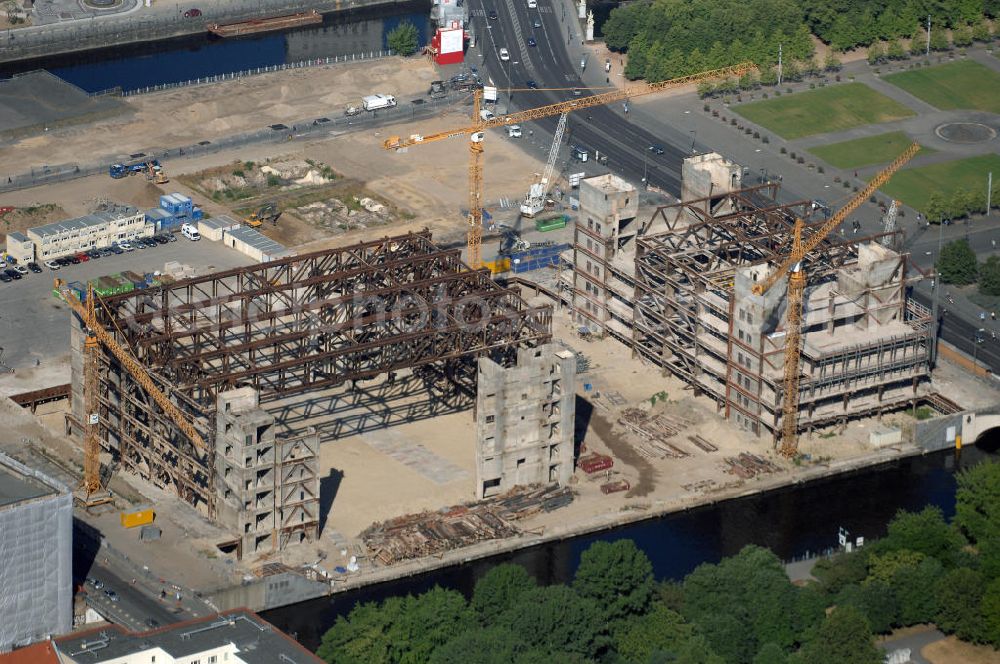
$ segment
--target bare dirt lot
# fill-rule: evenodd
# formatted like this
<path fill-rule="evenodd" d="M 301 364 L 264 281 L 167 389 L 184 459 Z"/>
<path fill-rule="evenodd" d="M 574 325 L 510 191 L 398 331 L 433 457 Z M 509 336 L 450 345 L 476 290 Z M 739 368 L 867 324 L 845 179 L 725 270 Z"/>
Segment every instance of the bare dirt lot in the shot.
<path fill-rule="evenodd" d="M 989 646 L 978 646 L 960 641 L 955 636 L 951 636 L 931 644 L 922 649 L 921 655 L 933 664 L 998 664 L 1000 660 L 1000 653 Z"/>

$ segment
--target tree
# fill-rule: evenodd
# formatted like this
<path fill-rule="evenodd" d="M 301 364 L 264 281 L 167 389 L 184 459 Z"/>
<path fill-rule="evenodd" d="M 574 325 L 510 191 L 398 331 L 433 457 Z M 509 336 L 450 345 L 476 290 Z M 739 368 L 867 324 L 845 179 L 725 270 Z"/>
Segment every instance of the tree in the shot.
<path fill-rule="evenodd" d="M 979 643 L 984 641 L 985 628 L 980 611 L 982 599 L 984 595 L 984 579 L 978 571 L 963 567 L 952 570 L 941 577 L 936 586 L 938 610 L 935 622 L 943 632 L 955 635 L 962 640 Z"/>
<path fill-rule="evenodd" d="M 963 25 L 953 30 L 952 35 L 954 45 L 958 47 L 966 47 L 971 45 L 973 41 L 973 29 L 968 25 Z"/>
<path fill-rule="evenodd" d="M 532 588 L 522 594 L 518 603 L 501 614 L 497 620 L 498 625 L 506 627 L 530 647 L 558 651 L 593 658 L 605 650 L 609 642 L 604 611 L 593 599 L 583 597 L 565 585 Z"/>
<path fill-rule="evenodd" d="M 993 36 L 991 32 L 989 24 L 984 20 L 980 20 L 973 26 L 972 35 L 974 40 L 980 42 L 989 42 L 992 40 Z"/>
<path fill-rule="evenodd" d="M 387 42 L 388 48 L 398 55 L 406 57 L 415 53 L 419 45 L 419 37 L 417 29 L 414 24 L 408 21 L 403 21 L 387 34 Z"/>
<path fill-rule="evenodd" d="M 364 664 L 370 662 L 374 664 L 391 663 L 392 640 L 389 633 L 393 626 L 402 616 L 406 609 L 407 598 L 396 597 L 388 599 L 380 605 L 373 602 L 359 604 L 345 617 L 341 616 L 323 636 L 316 655 L 330 664 Z"/>
<path fill-rule="evenodd" d="M 777 73 L 775 67 L 767 66 L 761 70 L 760 77 L 760 84 L 768 86 L 774 86 L 777 82 Z M 1000 204 L 999 200 L 997 204 Z"/>
<path fill-rule="evenodd" d="M 622 52 L 627 50 L 630 43 L 643 27 L 642 15 L 639 6 L 627 6 L 613 9 L 602 28 L 603 37 L 608 48 L 613 51 Z"/>
<path fill-rule="evenodd" d="M 476 615 L 482 625 L 491 625 L 502 612 L 518 604 L 522 595 L 538 585 L 522 566 L 508 563 L 493 567 L 476 583 L 470 603 L 470 607 Z"/>
<path fill-rule="evenodd" d="M 892 60 L 904 60 L 907 56 L 906 52 L 901 43 L 898 39 L 892 39 L 888 44 L 886 52 L 888 58 Z"/>
<path fill-rule="evenodd" d="M 957 188 L 952 194 L 949 203 L 949 216 L 953 219 L 960 219 L 968 215 L 970 208 L 970 195 L 968 191 L 962 188 Z"/>
<path fill-rule="evenodd" d="M 912 55 L 921 55 L 925 54 L 927 41 L 926 40 L 927 36 L 925 30 L 918 28 L 911 34 L 909 50 Z"/>
<path fill-rule="evenodd" d="M 725 660 L 714 652 L 703 636 L 695 636 L 682 645 L 675 660 L 675 664 L 727 664 Z"/>
<path fill-rule="evenodd" d="M 956 511 L 954 522 L 970 540 L 973 544 L 980 545 L 990 542 L 1000 542 L 1000 463 L 984 462 L 963 471 L 957 476 Z"/>
<path fill-rule="evenodd" d="M 827 55 L 824 61 L 824 70 L 828 72 L 835 72 L 840 71 L 842 67 L 842 63 L 841 61 L 834 51 L 830 51 Z"/>
<path fill-rule="evenodd" d="M 943 282 L 958 285 L 966 285 L 972 283 L 976 280 L 977 265 L 976 256 L 967 240 L 961 239 L 950 242 L 943 247 L 936 263 L 936 268 Z"/>
<path fill-rule="evenodd" d="M 853 583 L 859 584 L 867 577 L 867 551 L 857 551 L 848 553 L 843 552 L 836 555 L 832 558 L 824 558 L 817 561 L 813 568 L 812 574 L 820 581 L 820 586 L 824 592 L 830 595 L 835 595 L 845 586 Z"/>
<path fill-rule="evenodd" d="M 518 660 L 517 656 L 519 639 L 506 628 L 494 626 L 484 628 L 472 629 L 455 637 L 435 650 L 428 660 L 429 664 L 506 664 Z"/>
<path fill-rule="evenodd" d="M 932 51 L 945 51 L 950 49 L 951 45 L 945 30 L 940 27 L 931 30 L 930 47 Z"/>
<path fill-rule="evenodd" d="M 677 612 L 658 604 L 647 614 L 630 620 L 624 629 L 617 634 L 615 640 L 615 649 L 621 657 L 630 662 L 647 662 L 653 653 L 658 651 L 676 653 L 682 644 L 689 640 L 694 634 L 693 627 Z"/>
<path fill-rule="evenodd" d="M 868 622 L 858 610 L 851 607 L 837 608 L 831 612 L 815 632 L 809 636 L 799 652 L 799 663 L 804 664 L 882 664 L 884 655 L 876 646 Z"/>
<path fill-rule="evenodd" d="M 867 57 L 869 65 L 876 65 L 886 60 L 886 53 L 880 44 L 876 43 L 869 47 Z"/>
<path fill-rule="evenodd" d="M 935 223 L 942 223 L 945 218 L 949 213 L 948 203 L 941 192 L 936 190 L 930 193 L 926 207 L 926 212 L 928 220 Z"/>
<path fill-rule="evenodd" d="M 655 587 L 651 564 L 647 556 L 630 540 L 619 540 L 614 542 L 599 541 L 594 543 L 583 553 L 574 578 L 573 587 L 581 596 L 595 601 L 602 609 L 609 620 L 618 620 L 642 613 L 649 607 Z"/>
<path fill-rule="evenodd" d="M 928 506 L 919 512 L 908 512 L 901 509 L 889 524 L 887 536 L 880 542 L 881 548 L 891 551 L 904 550 L 918 552 L 946 563 L 953 562 L 955 556 L 966 542 L 959 532 L 946 521 L 940 507 Z"/>
<path fill-rule="evenodd" d="M 752 72 L 747 72 L 741 76 L 738 82 L 739 89 L 745 91 L 753 90 L 759 86 L 759 78 Z"/>
<path fill-rule="evenodd" d="M 979 292 L 985 295 L 996 296 L 1000 295 L 1000 259 L 996 256 L 990 256 L 984 262 L 980 264 L 979 271 L 978 288 Z"/>
<path fill-rule="evenodd" d="M 752 664 L 788 664 L 788 656 L 781 647 L 774 643 L 765 643 L 752 661 Z"/>
<path fill-rule="evenodd" d="M 416 597 L 407 598 L 402 614 L 392 625 L 388 634 L 390 640 L 392 661 L 401 664 L 422 664 L 427 662 L 434 650 L 460 634 L 474 628 L 475 620 L 462 595 L 455 590 L 447 590 L 436 586 L 430 590 Z"/>
<path fill-rule="evenodd" d="M 782 64 L 782 79 L 785 81 L 799 81 L 802 77 L 802 71 L 800 66 L 793 60 L 790 60 Z"/>
<path fill-rule="evenodd" d="M 915 567 L 926 558 L 924 554 L 906 549 L 896 549 L 878 553 L 872 553 L 868 559 L 869 576 L 863 581 L 864 586 L 876 583 L 888 583 L 900 568 L 909 567 Z M 886 548 L 882 546 L 878 548 Z"/>
<path fill-rule="evenodd" d="M 890 586 L 882 581 L 877 582 L 846 586 L 836 597 L 835 603 L 838 608 L 845 607 L 853 607 L 865 616 L 872 631 L 876 633 L 888 633 L 898 621 L 899 608 L 897 600 Z"/>
<path fill-rule="evenodd" d="M 980 613 L 983 618 L 983 638 L 996 648 L 1000 646 L 1000 579 L 994 579 L 986 588 L 981 601 Z"/>
<path fill-rule="evenodd" d="M 943 569 L 940 562 L 933 558 L 926 558 L 915 567 L 902 567 L 896 571 L 890 582 L 899 604 L 899 623 L 904 626 L 932 622 L 937 614 L 938 606 L 935 591 L 936 584 L 943 573 Z"/>

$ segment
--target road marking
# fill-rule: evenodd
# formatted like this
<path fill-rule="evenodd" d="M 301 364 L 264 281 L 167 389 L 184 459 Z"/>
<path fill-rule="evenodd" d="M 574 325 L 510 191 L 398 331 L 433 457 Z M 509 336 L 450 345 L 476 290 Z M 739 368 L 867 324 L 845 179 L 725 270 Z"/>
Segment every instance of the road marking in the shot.
<path fill-rule="evenodd" d="M 534 72 L 535 69 L 528 56 L 527 49 L 513 0 L 505 0 L 514 31 L 514 36 L 521 55 L 521 60 L 529 71 Z"/>

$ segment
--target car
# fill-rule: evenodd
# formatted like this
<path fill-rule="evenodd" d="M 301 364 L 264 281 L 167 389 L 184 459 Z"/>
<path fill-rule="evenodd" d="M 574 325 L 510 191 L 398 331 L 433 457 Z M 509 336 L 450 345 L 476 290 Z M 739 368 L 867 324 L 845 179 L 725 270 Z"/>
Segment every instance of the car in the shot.
<path fill-rule="evenodd" d="M 71 255 L 64 258 L 72 265 L 77 265 L 81 263 L 82 262 L 78 256 L 76 255 Z"/>
<path fill-rule="evenodd" d="M 153 629 L 159 627 L 160 625 L 159 621 L 153 618 L 148 618 L 143 622 L 147 628 Z"/>
<path fill-rule="evenodd" d="M 498 18 L 498 13 L 494 10 L 490 10 L 488 13 L 488 18 L 491 20 L 497 20 Z"/>
<path fill-rule="evenodd" d="M 59 262 L 54 260 L 45 261 L 44 265 L 50 270 L 58 270 L 63 266 Z"/>
<path fill-rule="evenodd" d="M 534 18 L 532 25 L 534 29 L 539 29 L 543 26 L 540 20 L 536 18 L 535 20 Z"/>
<path fill-rule="evenodd" d="M 134 247 L 128 242 L 121 242 L 117 245 L 126 252 L 130 252 L 133 251 Z"/>
<path fill-rule="evenodd" d="M 508 137 L 513 138 L 522 138 L 522 130 L 520 125 L 514 125 L 510 125 L 507 127 Z"/>
<path fill-rule="evenodd" d="M 537 44 L 536 40 L 532 37 L 528 37 L 526 42 L 529 47 L 535 47 L 538 45 Z"/>
<path fill-rule="evenodd" d="M 169 234 L 165 236 L 168 242 L 176 242 L 177 240 L 176 235 L 172 233 Z"/>
<path fill-rule="evenodd" d="M 573 91 L 573 95 L 576 96 L 580 96 L 582 93 L 582 89 L 580 88 L 574 88 Z"/>
<path fill-rule="evenodd" d="M 85 252 L 81 251 L 73 256 L 81 262 L 86 262 L 90 260 L 90 256 Z"/>
<path fill-rule="evenodd" d="M 16 265 L 12 267 L 14 268 L 13 269 L 23 276 L 24 275 L 28 275 L 29 271 L 27 267 L 23 265 Z"/>
<path fill-rule="evenodd" d="M 499 48 L 499 57 L 501 61 L 506 62 L 510 60 L 509 51 L 504 47 Z"/>
<path fill-rule="evenodd" d="M 0 282 L 7 283 L 11 282 L 13 279 L 3 271 L 0 271 Z"/>
<path fill-rule="evenodd" d="M 107 248 L 112 253 L 116 255 L 120 255 L 120 254 L 124 253 L 124 250 L 116 244 L 113 244 Z"/>
<path fill-rule="evenodd" d="M 488 121 L 494 119 L 495 115 L 491 110 L 487 109 L 482 109 L 480 112 L 480 118 L 484 121 Z"/>
<path fill-rule="evenodd" d="M 197 8 L 193 8 L 184 12 L 184 18 L 196 18 L 202 16 L 202 11 Z"/>
<path fill-rule="evenodd" d="M 143 241 L 148 247 L 153 248 L 158 246 L 159 242 L 155 238 L 151 236 L 152 237 L 143 238 Z"/>
<path fill-rule="evenodd" d="M 111 602 L 119 602 L 120 598 L 118 594 L 112 589 L 105 589 L 105 594 Z"/>
<path fill-rule="evenodd" d="M 65 257 L 60 257 L 51 261 L 57 263 L 61 267 L 65 267 L 71 264 L 69 260 Z"/>
<path fill-rule="evenodd" d="M 658 144 L 651 144 L 648 149 L 655 154 L 662 155 L 666 152 L 663 146 Z"/>
<path fill-rule="evenodd" d="M 104 588 L 104 583 L 98 579 L 92 578 L 92 577 L 87 579 L 87 583 L 94 587 L 95 589 L 99 590 Z"/>
<path fill-rule="evenodd" d="M 41 273 L 42 269 L 37 262 L 32 261 L 27 264 L 28 269 L 35 273 Z"/>
<path fill-rule="evenodd" d="M 23 276 L 13 268 L 5 268 L 4 272 L 10 279 L 15 280 L 20 280 Z"/>
<path fill-rule="evenodd" d="M 100 250 L 96 249 L 92 249 L 85 252 L 91 259 L 97 259 L 101 258 L 103 254 Z"/>
<path fill-rule="evenodd" d="M 537 0 L 527 0 L 527 5 L 528 9 L 537 9 Z"/>
<path fill-rule="evenodd" d="M 536 81 L 530 79 L 525 82 L 525 86 L 530 89 L 538 89 L 538 85 Z"/>
<path fill-rule="evenodd" d="M 158 244 L 165 244 L 169 242 L 169 241 L 166 236 L 162 235 L 158 235 L 153 237 L 154 241 Z"/>

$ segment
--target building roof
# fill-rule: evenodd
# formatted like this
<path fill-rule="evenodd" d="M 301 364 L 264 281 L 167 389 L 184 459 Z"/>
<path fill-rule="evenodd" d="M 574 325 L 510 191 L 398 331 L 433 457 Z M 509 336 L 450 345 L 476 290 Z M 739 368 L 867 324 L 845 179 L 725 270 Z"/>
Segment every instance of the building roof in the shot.
<path fill-rule="evenodd" d="M 0 664 L 59 664 L 59 659 L 50 641 L 43 641 L 26 647 L 18 649 L 6 654 L 0 654 Z"/>
<path fill-rule="evenodd" d="M 240 222 L 239 222 L 226 215 L 221 215 L 199 220 L 199 224 L 207 228 L 214 230 L 227 230 L 241 226 Z"/>
<path fill-rule="evenodd" d="M 68 232 L 81 230 L 95 226 L 99 226 L 115 220 L 136 215 L 140 211 L 136 207 L 124 205 L 115 205 L 111 209 L 76 218 L 51 223 L 28 229 L 39 237 L 56 236 Z"/>
<path fill-rule="evenodd" d="M 226 232 L 231 236 L 242 241 L 265 254 L 270 255 L 286 251 L 286 247 L 251 228 L 245 227 L 240 227 Z"/>
<path fill-rule="evenodd" d="M 50 495 L 66 492 L 67 489 L 38 471 L 30 468 L 5 455 L 0 452 L 0 508 Z"/>
<path fill-rule="evenodd" d="M 17 242 L 26 242 L 31 241 L 23 233 L 15 231 L 7 234 L 8 238 Z"/>
<path fill-rule="evenodd" d="M 161 649 L 175 659 L 187 657 L 232 643 L 238 652 L 238 660 L 250 664 L 274 664 L 282 661 L 288 664 L 321 664 L 321 660 L 269 623 L 247 609 L 236 609 L 198 619 L 167 626 L 150 631 L 130 633 L 119 626 L 103 627 L 55 639 L 57 652 L 75 662 L 99 664 L 157 648 Z"/>

